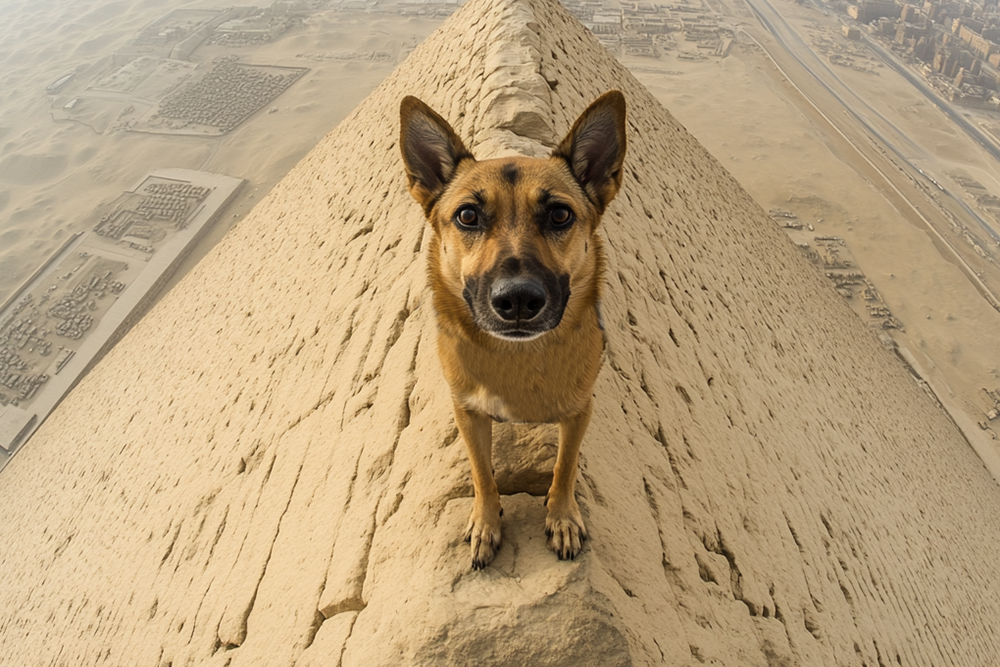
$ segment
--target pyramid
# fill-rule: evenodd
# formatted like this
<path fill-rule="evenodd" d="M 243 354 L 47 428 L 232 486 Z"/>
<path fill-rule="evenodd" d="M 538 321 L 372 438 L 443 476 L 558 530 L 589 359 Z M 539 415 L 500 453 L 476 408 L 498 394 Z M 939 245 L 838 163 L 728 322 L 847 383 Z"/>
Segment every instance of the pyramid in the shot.
<path fill-rule="evenodd" d="M 1000 654 L 1000 490 L 955 427 L 728 174 L 555 0 L 470 0 L 326 138 L 87 376 L 0 475 L 0 652 L 4 665 L 386 666 L 391 665 L 988 665 Z M 504 546 L 487 570 L 472 572 L 462 534 L 472 501 L 468 467 L 435 351 L 435 328 L 425 276 L 427 225 L 407 191 L 397 143 L 399 100 L 415 94 L 448 119 L 477 156 L 545 155 L 590 101 L 612 87 L 623 91 L 629 103 L 629 147 L 622 190 L 603 218 L 609 266 L 603 308 L 608 345 L 581 457 L 578 498 L 592 538 L 576 561 L 559 562 L 545 547 L 543 501 L 554 452 L 552 427 L 495 427 L 497 474 L 505 507 Z"/>

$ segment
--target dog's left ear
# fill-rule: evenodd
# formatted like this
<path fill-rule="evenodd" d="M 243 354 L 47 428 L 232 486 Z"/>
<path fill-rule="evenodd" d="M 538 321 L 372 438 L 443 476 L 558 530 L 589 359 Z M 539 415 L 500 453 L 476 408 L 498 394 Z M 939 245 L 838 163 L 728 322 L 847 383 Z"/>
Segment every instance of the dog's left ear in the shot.
<path fill-rule="evenodd" d="M 424 209 L 425 214 L 429 215 L 436 202 L 453 176 L 459 163 L 466 158 L 472 158 L 471 154 L 449 124 L 438 114 L 416 97 L 408 96 L 401 101 L 400 112 L 401 127 L 400 134 L 400 145 L 409 183 L 409 192 Z"/>
<path fill-rule="evenodd" d="M 574 176 L 594 203 L 600 215 L 616 195 L 622 182 L 622 167 L 626 150 L 625 116 L 626 108 L 624 96 L 620 91 L 613 90 L 604 94 L 592 103 L 577 120 L 568 134 L 553 152 L 553 157 L 559 157 L 565 160 Z"/>

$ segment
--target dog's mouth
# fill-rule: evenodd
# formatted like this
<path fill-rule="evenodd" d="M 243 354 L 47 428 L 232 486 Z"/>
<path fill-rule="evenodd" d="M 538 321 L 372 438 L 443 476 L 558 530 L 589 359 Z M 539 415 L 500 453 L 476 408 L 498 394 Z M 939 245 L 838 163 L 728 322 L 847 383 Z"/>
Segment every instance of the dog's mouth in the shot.
<path fill-rule="evenodd" d="M 485 332 L 498 339 L 515 342 L 527 342 L 535 339 L 560 325 L 570 293 L 568 276 L 557 276 L 551 271 L 537 270 L 530 273 L 522 272 L 511 275 L 485 275 L 480 278 L 466 278 L 463 295 L 476 325 Z"/>
<path fill-rule="evenodd" d="M 517 330 L 500 332 L 485 330 L 490 334 L 497 338 L 504 340 L 518 342 L 525 342 L 536 339 L 548 331 L 539 331 Z"/>

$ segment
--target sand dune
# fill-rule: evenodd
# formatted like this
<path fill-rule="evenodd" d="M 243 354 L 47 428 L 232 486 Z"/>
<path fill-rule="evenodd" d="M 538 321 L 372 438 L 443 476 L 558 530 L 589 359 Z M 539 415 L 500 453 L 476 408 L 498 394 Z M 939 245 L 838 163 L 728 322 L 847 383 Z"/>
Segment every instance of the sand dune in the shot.
<path fill-rule="evenodd" d="M 19 664 L 379 665 L 500 664 L 805 664 L 985 665 L 997 656 L 999 489 L 955 428 L 752 199 L 655 99 L 553 1 L 471 1 L 311 152 L 95 369 L 4 471 L 0 552 L 0 652 Z M 555 140 L 591 99 L 610 86 L 623 89 L 630 103 L 630 150 L 622 192 L 604 218 L 610 264 L 605 309 L 609 351 L 595 391 L 597 408 L 582 451 L 580 501 L 594 539 L 576 562 L 558 563 L 545 548 L 537 478 L 520 430 L 502 437 L 497 469 L 505 470 L 506 545 L 488 571 L 471 573 L 461 534 L 470 505 L 467 465 L 436 356 L 424 275 L 423 216 L 407 195 L 395 140 L 401 95 L 416 94 L 441 111 L 475 150 L 496 154 L 515 144 L 541 152 L 544 142 L 519 135 L 518 112 L 543 109 Z"/>
<path fill-rule="evenodd" d="M 55 180 L 63 174 L 66 168 L 68 160 L 64 152 L 65 147 L 55 146 L 56 155 L 29 155 L 17 154 L 9 155 L 0 161 L 0 181 L 16 184 L 31 184 Z"/>

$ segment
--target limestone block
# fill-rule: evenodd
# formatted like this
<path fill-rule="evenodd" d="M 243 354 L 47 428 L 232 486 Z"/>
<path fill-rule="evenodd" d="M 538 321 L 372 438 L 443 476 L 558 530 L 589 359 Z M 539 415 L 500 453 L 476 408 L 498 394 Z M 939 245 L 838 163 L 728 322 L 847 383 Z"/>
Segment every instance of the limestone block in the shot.
<path fill-rule="evenodd" d="M 1000 617 L 1000 491 L 960 434 L 724 169 L 554 0 L 470 0 L 331 133 L 86 377 L 0 475 L 0 652 L 6 665 L 160 665 L 263 666 L 502 665 L 989 665 L 1000 653 L 995 619 Z M 505 509 L 504 546 L 489 569 L 472 573 L 462 533 L 472 503 L 468 467 L 437 358 L 435 325 L 425 276 L 428 227 L 407 192 L 397 145 L 399 100 L 413 93 L 441 112 L 481 158 L 518 152 L 543 156 L 591 100 L 613 87 L 628 98 L 628 147 L 622 191 L 603 217 L 608 266 L 602 306 L 608 345 L 580 461 L 578 498 L 592 538 L 574 562 L 559 562 L 544 546 L 542 503 L 554 452 L 553 428 L 496 426 L 496 466 Z"/>

